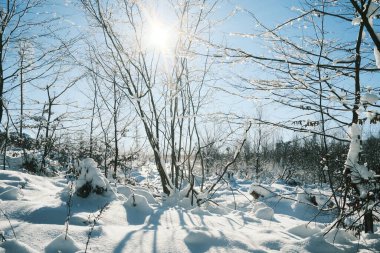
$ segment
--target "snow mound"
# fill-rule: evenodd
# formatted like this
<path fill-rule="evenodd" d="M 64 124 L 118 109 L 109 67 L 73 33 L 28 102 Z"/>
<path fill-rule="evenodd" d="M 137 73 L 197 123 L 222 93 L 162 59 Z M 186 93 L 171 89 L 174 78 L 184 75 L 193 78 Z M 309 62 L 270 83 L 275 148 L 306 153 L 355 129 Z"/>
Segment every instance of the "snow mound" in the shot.
<path fill-rule="evenodd" d="M 22 156 L 8 156 L 8 154 L 7 153 L 6 160 L 6 164 L 8 164 L 9 168 L 9 169 L 14 170 L 21 170 L 23 166 L 23 160 Z"/>
<path fill-rule="evenodd" d="M 224 232 L 212 229 L 205 227 L 194 227 L 186 236 L 184 239 L 184 242 L 190 252 L 265 252 L 261 250 L 256 250 L 247 245 L 237 238 L 237 240 L 229 238 Z"/>
<path fill-rule="evenodd" d="M 76 181 L 76 194 L 81 197 L 88 197 L 89 193 L 95 192 L 96 194 L 100 194 L 110 196 L 116 196 L 111 187 L 107 179 L 102 175 L 100 171 L 97 167 L 97 163 L 91 158 L 87 158 L 79 162 L 78 168 L 80 173 L 78 178 Z"/>
<path fill-rule="evenodd" d="M 0 252 L 11 253 L 38 253 L 38 252 L 27 245 L 17 240 L 11 239 L 13 240 L 8 240 L 0 244 L 0 249 L 4 249 L 6 251 L 0 251 Z"/>
<path fill-rule="evenodd" d="M 317 233 L 321 232 L 321 229 L 317 227 L 312 228 L 311 226 L 307 226 L 306 224 L 302 224 L 300 225 L 299 225 L 289 229 L 288 232 L 290 232 L 290 233 L 300 237 L 303 238 L 309 237 Z"/>
<path fill-rule="evenodd" d="M 131 187 L 122 185 L 123 186 L 117 186 L 117 193 L 118 193 L 125 196 L 127 198 L 131 197 L 129 196 L 133 194 L 133 189 Z"/>
<path fill-rule="evenodd" d="M 268 220 L 272 220 L 274 215 L 274 210 L 272 208 L 268 207 L 262 207 L 255 211 L 255 216 L 260 219 Z"/>
<path fill-rule="evenodd" d="M 348 252 L 337 247 L 337 245 L 333 245 L 327 242 L 326 241 L 321 234 L 317 234 L 305 239 L 300 241 L 294 244 L 294 246 L 286 246 L 280 250 L 282 251 L 280 252 L 285 252 L 289 253 L 294 252 L 306 252 L 321 253 L 332 252 L 330 253 Z"/>
<path fill-rule="evenodd" d="M 322 208 L 324 207 L 333 205 L 333 204 L 332 200 L 331 202 L 329 196 L 325 195 L 322 194 L 316 191 L 309 191 L 303 190 L 297 192 L 296 199 L 298 202 L 299 203 L 306 204 L 310 204 Z"/>
<path fill-rule="evenodd" d="M 172 191 L 170 195 L 168 196 L 164 196 L 164 200 L 163 204 L 166 206 L 170 207 L 174 207 L 178 206 L 186 209 L 190 209 L 194 208 L 191 204 L 191 199 L 186 197 L 186 194 L 183 192 L 185 191 Z M 192 200 L 195 201 L 192 203 L 195 203 L 196 200 Z"/>
<path fill-rule="evenodd" d="M 70 225 L 75 225 L 80 226 L 89 225 L 90 213 L 84 212 L 80 212 L 75 214 L 70 217 Z"/>
<path fill-rule="evenodd" d="M 255 203 L 254 204 L 252 210 L 254 212 L 255 212 L 260 209 L 268 206 L 264 203 L 262 202 L 257 202 Z"/>
<path fill-rule="evenodd" d="M 210 204 L 206 205 L 208 211 L 213 214 L 220 215 L 228 215 L 230 213 L 230 209 L 226 208 L 227 207 L 218 206 L 214 204 Z M 190 199 L 189 200 L 190 202 Z"/>
<path fill-rule="evenodd" d="M 330 207 L 328 206 L 333 206 L 334 204 L 331 200 L 329 196 L 321 194 L 313 194 L 313 196 L 315 196 L 316 203 L 319 205 L 317 206 L 322 208 L 327 206 Z"/>
<path fill-rule="evenodd" d="M 203 216 L 207 215 L 211 216 L 211 214 L 208 210 L 204 210 L 202 207 L 198 207 L 197 205 L 197 207 L 191 210 L 190 212 L 193 214 L 200 215 L 198 216 Z"/>
<path fill-rule="evenodd" d="M 61 234 L 48 244 L 45 249 L 45 253 L 54 253 L 58 252 L 63 253 L 71 253 L 76 252 L 80 249 L 74 240 L 68 235 L 67 236 L 65 240 L 65 234 Z"/>
<path fill-rule="evenodd" d="M 213 238 L 205 232 L 201 231 L 190 231 L 188 235 L 183 239 L 185 243 L 192 252 L 206 252 L 210 247 L 209 243 Z M 219 246 L 223 246 L 222 242 L 219 242 Z"/>
<path fill-rule="evenodd" d="M 0 199 L 3 200 L 17 200 L 21 195 L 20 189 L 18 187 L 12 186 L 6 186 L 0 185 Z"/>
<path fill-rule="evenodd" d="M 336 243 L 339 244 L 351 244 L 351 242 L 357 240 L 357 239 L 350 231 L 346 231 L 342 229 L 340 229 L 334 228 L 326 234 L 325 239 L 328 242 L 332 244 Z"/>
<path fill-rule="evenodd" d="M 158 203 L 151 193 L 147 190 L 141 187 L 122 186 L 118 186 L 117 188 L 117 192 L 120 194 L 124 195 L 125 197 L 129 199 L 131 195 L 135 194 L 139 195 L 144 196 L 150 205 L 157 205 Z"/>
<path fill-rule="evenodd" d="M 152 208 L 149 204 L 147 200 L 144 196 L 136 194 L 134 194 L 130 196 L 130 197 L 125 203 L 124 205 L 126 209 L 127 215 L 127 220 L 129 224 L 134 225 L 140 225 L 145 223 L 146 218 L 152 214 L 153 213 L 153 209 Z"/>

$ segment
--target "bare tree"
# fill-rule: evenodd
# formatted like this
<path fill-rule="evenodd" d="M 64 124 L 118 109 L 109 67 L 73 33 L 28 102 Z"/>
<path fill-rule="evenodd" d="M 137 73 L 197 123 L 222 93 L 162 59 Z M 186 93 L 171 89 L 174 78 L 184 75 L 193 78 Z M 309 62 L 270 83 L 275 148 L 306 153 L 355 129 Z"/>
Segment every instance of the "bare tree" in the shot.
<path fill-rule="evenodd" d="M 32 81 L 40 78 L 48 68 L 51 61 L 51 54 L 63 48 L 64 46 L 59 42 L 60 38 L 56 37 L 55 32 L 61 30 L 63 26 L 56 22 L 60 18 L 48 13 L 39 10 L 47 6 L 47 1 L 41 0 L 30 0 L 26 1 L 16 0 L 2 1 L 0 8 L 1 29 L 0 34 L 0 97 L 0 123 L 2 119 L 4 99 L 6 94 L 16 88 Z M 15 81 L 19 77 L 20 81 L 18 85 L 14 85 Z"/>
<path fill-rule="evenodd" d="M 43 151 L 41 163 L 41 169 L 43 172 L 47 165 L 46 159 L 53 149 L 56 139 L 55 135 L 57 130 L 63 127 L 63 122 L 67 116 L 68 118 L 67 112 L 60 113 L 57 115 L 54 114 L 54 107 L 61 105 L 67 105 L 67 103 L 60 102 L 59 99 L 72 87 L 83 77 L 81 76 L 77 77 L 61 87 L 57 83 L 58 78 L 62 75 L 69 72 L 66 70 L 56 69 L 56 75 L 53 80 L 44 87 L 38 87 L 45 91 L 47 96 L 47 100 L 43 105 L 42 116 L 44 135 L 42 139 L 43 147 Z M 39 132 L 36 137 L 39 138 Z"/>

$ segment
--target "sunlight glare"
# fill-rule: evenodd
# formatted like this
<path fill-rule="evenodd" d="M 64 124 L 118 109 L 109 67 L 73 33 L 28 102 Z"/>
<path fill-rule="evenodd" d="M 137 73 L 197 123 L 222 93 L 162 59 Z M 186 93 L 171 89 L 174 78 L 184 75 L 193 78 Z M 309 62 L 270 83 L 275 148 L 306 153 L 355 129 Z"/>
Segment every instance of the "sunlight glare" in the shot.
<path fill-rule="evenodd" d="M 156 20 L 153 22 L 151 22 L 148 32 L 148 37 L 147 35 L 148 43 L 149 47 L 164 53 L 168 53 L 173 47 L 173 46 L 175 39 L 175 35 L 174 34 L 171 30 L 169 26 L 165 25 L 160 22 Z"/>

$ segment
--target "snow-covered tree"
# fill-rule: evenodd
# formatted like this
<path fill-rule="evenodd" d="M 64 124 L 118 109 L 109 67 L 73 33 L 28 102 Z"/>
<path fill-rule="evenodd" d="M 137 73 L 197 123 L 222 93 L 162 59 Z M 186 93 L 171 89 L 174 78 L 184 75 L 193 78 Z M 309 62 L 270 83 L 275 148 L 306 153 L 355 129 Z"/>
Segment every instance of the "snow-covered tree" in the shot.
<path fill-rule="evenodd" d="M 379 51 L 380 45 L 374 24 L 378 15 L 380 7 L 378 1 L 365 0 L 333 1 L 324 0 L 316 1 L 305 0 L 300 8 L 294 7 L 295 17 L 273 27 L 268 27 L 258 19 L 254 13 L 248 10 L 242 10 L 256 22 L 257 32 L 242 35 L 258 43 L 266 42 L 267 51 L 251 53 L 248 49 L 224 48 L 224 53 L 231 59 L 249 61 L 272 74 L 263 79 L 259 73 L 240 74 L 239 77 L 245 82 L 239 88 L 245 91 L 255 90 L 254 99 L 265 99 L 269 96 L 274 103 L 293 109 L 293 120 L 279 121 L 259 121 L 265 123 L 308 134 L 312 133 L 321 136 L 322 161 L 319 170 L 326 175 L 334 194 L 333 197 L 340 212 L 339 225 L 347 226 L 343 221 L 355 212 L 359 212 L 358 225 L 364 222 L 366 231 L 374 231 L 371 222 L 374 195 L 377 190 L 373 187 L 374 173 L 365 165 L 361 155 L 362 128 L 368 123 L 376 123 L 378 118 L 377 105 L 379 88 L 376 83 L 370 84 L 371 76 L 379 71 Z M 329 156 L 331 139 L 350 143 L 343 173 L 331 170 L 329 164 L 333 162 Z M 336 129 L 346 129 L 349 133 L 349 139 L 339 137 L 336 133 Z"/>
<path fill-rule="evenodd" d="M 179 188 L 181 180 L 187 175 L 187 182 L 192 180 L 192 169 L 196 160 L 201 159 L 199 129 L 199 115 L 207 93 L 205 86 L 210 69 L 209 57 L 198 57 L 195 61 L 193 52 L 199 47 L 198 38 L 207 37 L 211 22 L 210 17 L 218 1 L 195 1 L 191 0 L 181 1 L 151 1 L 144 5 L 138 1 L 115 0 L 107 3 L 97 0 L 82 0 L 82 6 L 96 29 L 94 38 L 102 40 L 93 42 L 91 49 L 91 56 L 96 64 L 96 68 L 88 67 L 102 83 L 109 84 L 109 91 L 116 91 L 121 93 L 123 97 L 133 109 L 139 120 L 141 127 L 149 143 L 162 184 L 163 192 L 169 195 L 175 188 Z M 156 9 L 166 7 L 176 21 L 163 25 L 165 18 L 157 16 Z M 170 169 L 166 171 L 166 161 L 169 161 Z"/>

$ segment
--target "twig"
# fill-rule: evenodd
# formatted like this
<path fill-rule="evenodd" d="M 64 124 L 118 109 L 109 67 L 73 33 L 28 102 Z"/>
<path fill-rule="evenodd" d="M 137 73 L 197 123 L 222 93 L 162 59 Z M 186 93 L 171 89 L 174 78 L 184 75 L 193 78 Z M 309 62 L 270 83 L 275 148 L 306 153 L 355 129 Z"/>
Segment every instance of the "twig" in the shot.
<path fill-rule="evenodd" d="M 7 214 L 1 209 L 0 210 L 1 212 L 8 221 L 12 231 L 15 239 L 17 239 L 13 226 L 11 223 L 11 222 Z"/>
<path fill-rule="evenodd" d="M 65 222 L 65 240 L 67 240 L 68 231 L 69 227 L 69 223 L 71 216 L 72 197 L 73 195 L 73 182 L 71 182 L 69 190 L 69 197 L 66 203 L 67 205 L 67 214 Z"/>
<path fill-rule="evenodd" d="M 110 203 L 106 203 L 99 211 L 98 215 L 94 217 L 93 222 L 91 226 L 89 231 L 88 236 L 86 243 L 86 247 L 84 252 L 87 253 L 88 246 L 91 238 L 92 233 L 97 222 L 100 218 L 103 213 L 107 208 L 109 204 Z"/>

